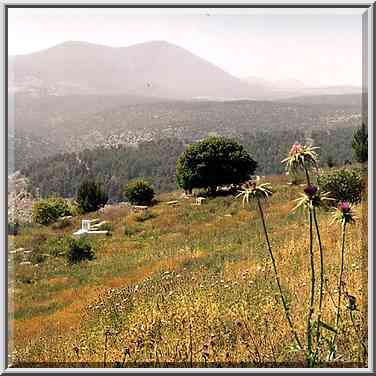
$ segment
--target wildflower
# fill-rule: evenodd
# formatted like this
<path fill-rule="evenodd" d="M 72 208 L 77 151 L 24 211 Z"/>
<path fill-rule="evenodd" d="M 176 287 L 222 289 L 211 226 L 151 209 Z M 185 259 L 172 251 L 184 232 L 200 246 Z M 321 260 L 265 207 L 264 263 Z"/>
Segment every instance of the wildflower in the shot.
<path fill-rule="evenodd" d="M 314 197 L 318 190 L 318 188 L 316 186 L 312 185 L 308 185 L 304 190 L 304 192 L 307 196 L 311 198 Z"/>
<path fill-rule="evenodd" d="M 249 203 L 249 199 L 252 198 L 256 201 L 259 211 L 264 233 L 267 246 L 272 262 L 276 281 L 279 291 L 286 318 L 293 334 L 296 342 L 299 348 L 302 348 L 300 341 L 294 328 L 291 320 L 286 300 L 283 294 L 280 282 L 275 259 L 272 251 L 266 226 L 264 213 L 262 208 L 261 201 L 262 199 L 266 199 L 273 194 L 272 187 L 270 183 L 257 184 L 253 181 L 249 181 L 242 186 L 242 189 L 236 197 L 237 198 L 243 196 L 243 207 Z"/>
<path fill-rule="evenodd" d="M 299 199 L 294 200 L 297 201 L 297 205 L 294 207 L 292 211 L 294 211 L 299 208 L 302 207 L 306 207 L 310 209 L 312 209 L 315 207 L 319 207 L 323 205 L 324 201 L 328 201 L 333 200 L 332 198 L 328 197 L 329 193 L 328 192 L 322 193 L 320 192 L 319 188 L 315 186 L 310 184 L 304 189 L 304 192 Z"/>
<path fill-rule="evenodd" d="M 338 222 L 341 224 L 342 232 L 340 273 L 338 279 L 338 299 L 336 317 L 336 329 L 338 330 L 341 312 L 341 304 L 342 286 L 345 285 L 343 278 L 344 262 L 345 244 L 346 228 L 347 224 L 350 224 L 355 221 L 351 205 L 348 202 L 344 201 L 339 203 L 338 207 L 334 211 L 332 223 L 334 222 Z M 329 356 L 330 359 L 335 357 L 335 351 L 336 333 L 334 333 L 331 343 L 332 350 Z M 351 310 L 356 309 L 356 302 L 353 296 L 354 300 L 349 299 L 349 303 L 348 308 Z M 345 294 L 345 296 L 349 298 L 351 296 Z"/>
<path fill-rule="evenodd" d="M 344 202 L 340 202 L 338 206 L 334 212 L 333 217 L 332 224 L 336 221 L 342 224 L 346 224 L 354 222 L 356 217 L 355 217 L 353 212 L 352 207 L 349 202 L 343 201 Z"/>
<path fill-rule="evenodd" d="M 300 169 L 304 169 L 307 173 L 308 167 L 312 166 L 317 167 L 317 163 L 318 157 L 317 153 L 315 151 L 319 147 L 314 147 L 310 145 L 302 145 L 298 142 L 294 143 L 289 152 L 288 157 L 283 160 L 282 159 L 282 163 L 286 163 L 286 167 L 289 172 L 295 172 Z"/>
<path fill-rule="evenodd" d="M 235 197 L 237 198 L 243 196 L 243 208 L 245 205 L 245 203 L 249 203 L 249 198 L 254 198 L 258 200 L 263 198 L 265 199 L 272 195 L 273 191 L 270 183 L 266 183 L 258 184 L 258 186 L 255 182 L 251 181 L 247 181 L 242 187 L 243 189 L 239 191 L 239 194 Z"/>

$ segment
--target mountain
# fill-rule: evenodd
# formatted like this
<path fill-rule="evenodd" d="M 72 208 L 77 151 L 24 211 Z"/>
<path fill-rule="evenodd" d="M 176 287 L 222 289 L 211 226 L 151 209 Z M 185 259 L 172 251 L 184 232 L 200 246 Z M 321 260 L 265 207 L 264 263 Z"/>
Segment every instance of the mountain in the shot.
<path fill-rule="evenodd" d="M 256 98 L 262 94 L 247 83 L 227 73 L 213 64 L 176 45 L 162 41 L 152 41 L 125 47 L 111 47 L 83 42 L 69 41 L 32 54 L 11 56 L 9 60 L 10 82 L 11 89 L 19 92 L 24 91 L 37 95 L 41 93 L 58 95 L 75 94 L 123 94 L 153 97 L 180 99 L 205 98 L 227 99 L 232 98 Z"/>

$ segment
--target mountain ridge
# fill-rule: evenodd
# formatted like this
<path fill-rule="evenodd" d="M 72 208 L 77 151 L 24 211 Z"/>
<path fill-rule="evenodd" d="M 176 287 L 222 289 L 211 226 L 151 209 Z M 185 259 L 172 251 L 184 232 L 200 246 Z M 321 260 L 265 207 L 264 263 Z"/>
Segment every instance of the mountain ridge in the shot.
<path fill-rule="evenodd" d="M 13 55 L 12 62 L 13 84 L 20 90 L 30 88 L 44 88 L 58 95 L 62 93 L 123 94 L 139 95 L 181 99 L 191 99 L 197 97 L 251 98 L 258 98 L 260 94 L 253 90 L 251 86 L 208 61 L 179 46 L 163 41 L 153 41 L 141 43 L 125 47 L 112 47 L 84 42 L 68 41 L 34 53 L 25 55 Z"/>

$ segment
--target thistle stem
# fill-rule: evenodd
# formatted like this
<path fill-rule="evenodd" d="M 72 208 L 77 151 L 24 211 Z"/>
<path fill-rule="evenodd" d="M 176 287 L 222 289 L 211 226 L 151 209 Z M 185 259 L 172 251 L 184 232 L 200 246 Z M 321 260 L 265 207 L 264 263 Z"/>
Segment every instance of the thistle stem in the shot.
<path fill-rule="evenodd" d="M 290 327 L 291 331 L 298 346 L 300 350 L 303 348 L 301 343 L 293 326 L 285 298 L 283 294 L 281 286 L 278 272 L 274 256 L 271 247 L 266 226 L 265 221 L 263 210 L 259 198 L 257 198 L 257 202 L 262 222 L 264 233 L 266 240 L 268 248 L 269 253 L 271 258 L 275 276 L 281 299 L 284 309 L 286 318 Z"/>
<path fill-rule="evenodd" d="M 334 347 L 338 331 L 340 317 L 340 313 L 341 309 L 340 308 L 341 300 L 342 278 L 343 274 L 344 260 L 345 237 L 346 231 L 346 223 L 345 221 L 342 225 L 342 240 L 341 255 L 340 274 L 338 280 L 338 299 L 336 317 L 336 326 L 335 324 L 336 332 L 333 336 L 332 338 L 331 345 L 331 352 L 329 355 L 330 360 L 331 358 L 335 357 L 335 353 L 336 351 Z"/>
<path fill-rule="evenodd" d="M 305 167 L 305 163 L 304 166 L 303 164 L 306 176 L 307 184 L 309 187 L 310 183 L 310 178 L 308 170 L 306 166 Z"/>
<path fill-rule="evenodd" d="M 323 250 L 319 228 L 315 209 L 313 206 L 313 217 L 317 235 L 319 247 L 320 255 L 320 280 L 319 303 L 318 313 L 317 326 L 317 344 L 315 356 L 315 361 L 319 355 L 320 349 L 320 334 L 321 336 L 320 327 L 320 323 L 322 312 L 323 293 L 324 281 L 324 261 Z"/>
<path fill-rule="evenodd" d="M 312 317 L 314 310 L 314 302 L 315 280 L 314 255 L 313 252 L 313 219 L 312 210 L 313 209 L 309 208 L 309 247 L 310 259 L 311 277 L 311 281 L 310 300 L 309 311 L 307 319 L 307 347 L 308 365 L 310 366 L 312 363 L 311 354 L 312 356 Z"/>

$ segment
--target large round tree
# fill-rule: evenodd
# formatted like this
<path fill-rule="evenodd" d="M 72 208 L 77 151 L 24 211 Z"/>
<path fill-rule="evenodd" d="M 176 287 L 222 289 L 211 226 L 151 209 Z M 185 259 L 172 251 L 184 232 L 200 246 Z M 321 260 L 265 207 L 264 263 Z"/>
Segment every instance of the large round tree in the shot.
<path fill-rule="evenodd" d="M 233 140 L 223 137 L 209 137 L 201 141 L 191 145 L 182 154 L 177 161 L 176 174 L 178 187 L 190 192 L 194 188 L 205 188 L 214 193 L 218 186 L 241 183 L 248 179 L 255 171 L 257 164 L 240 144 Z"/>

